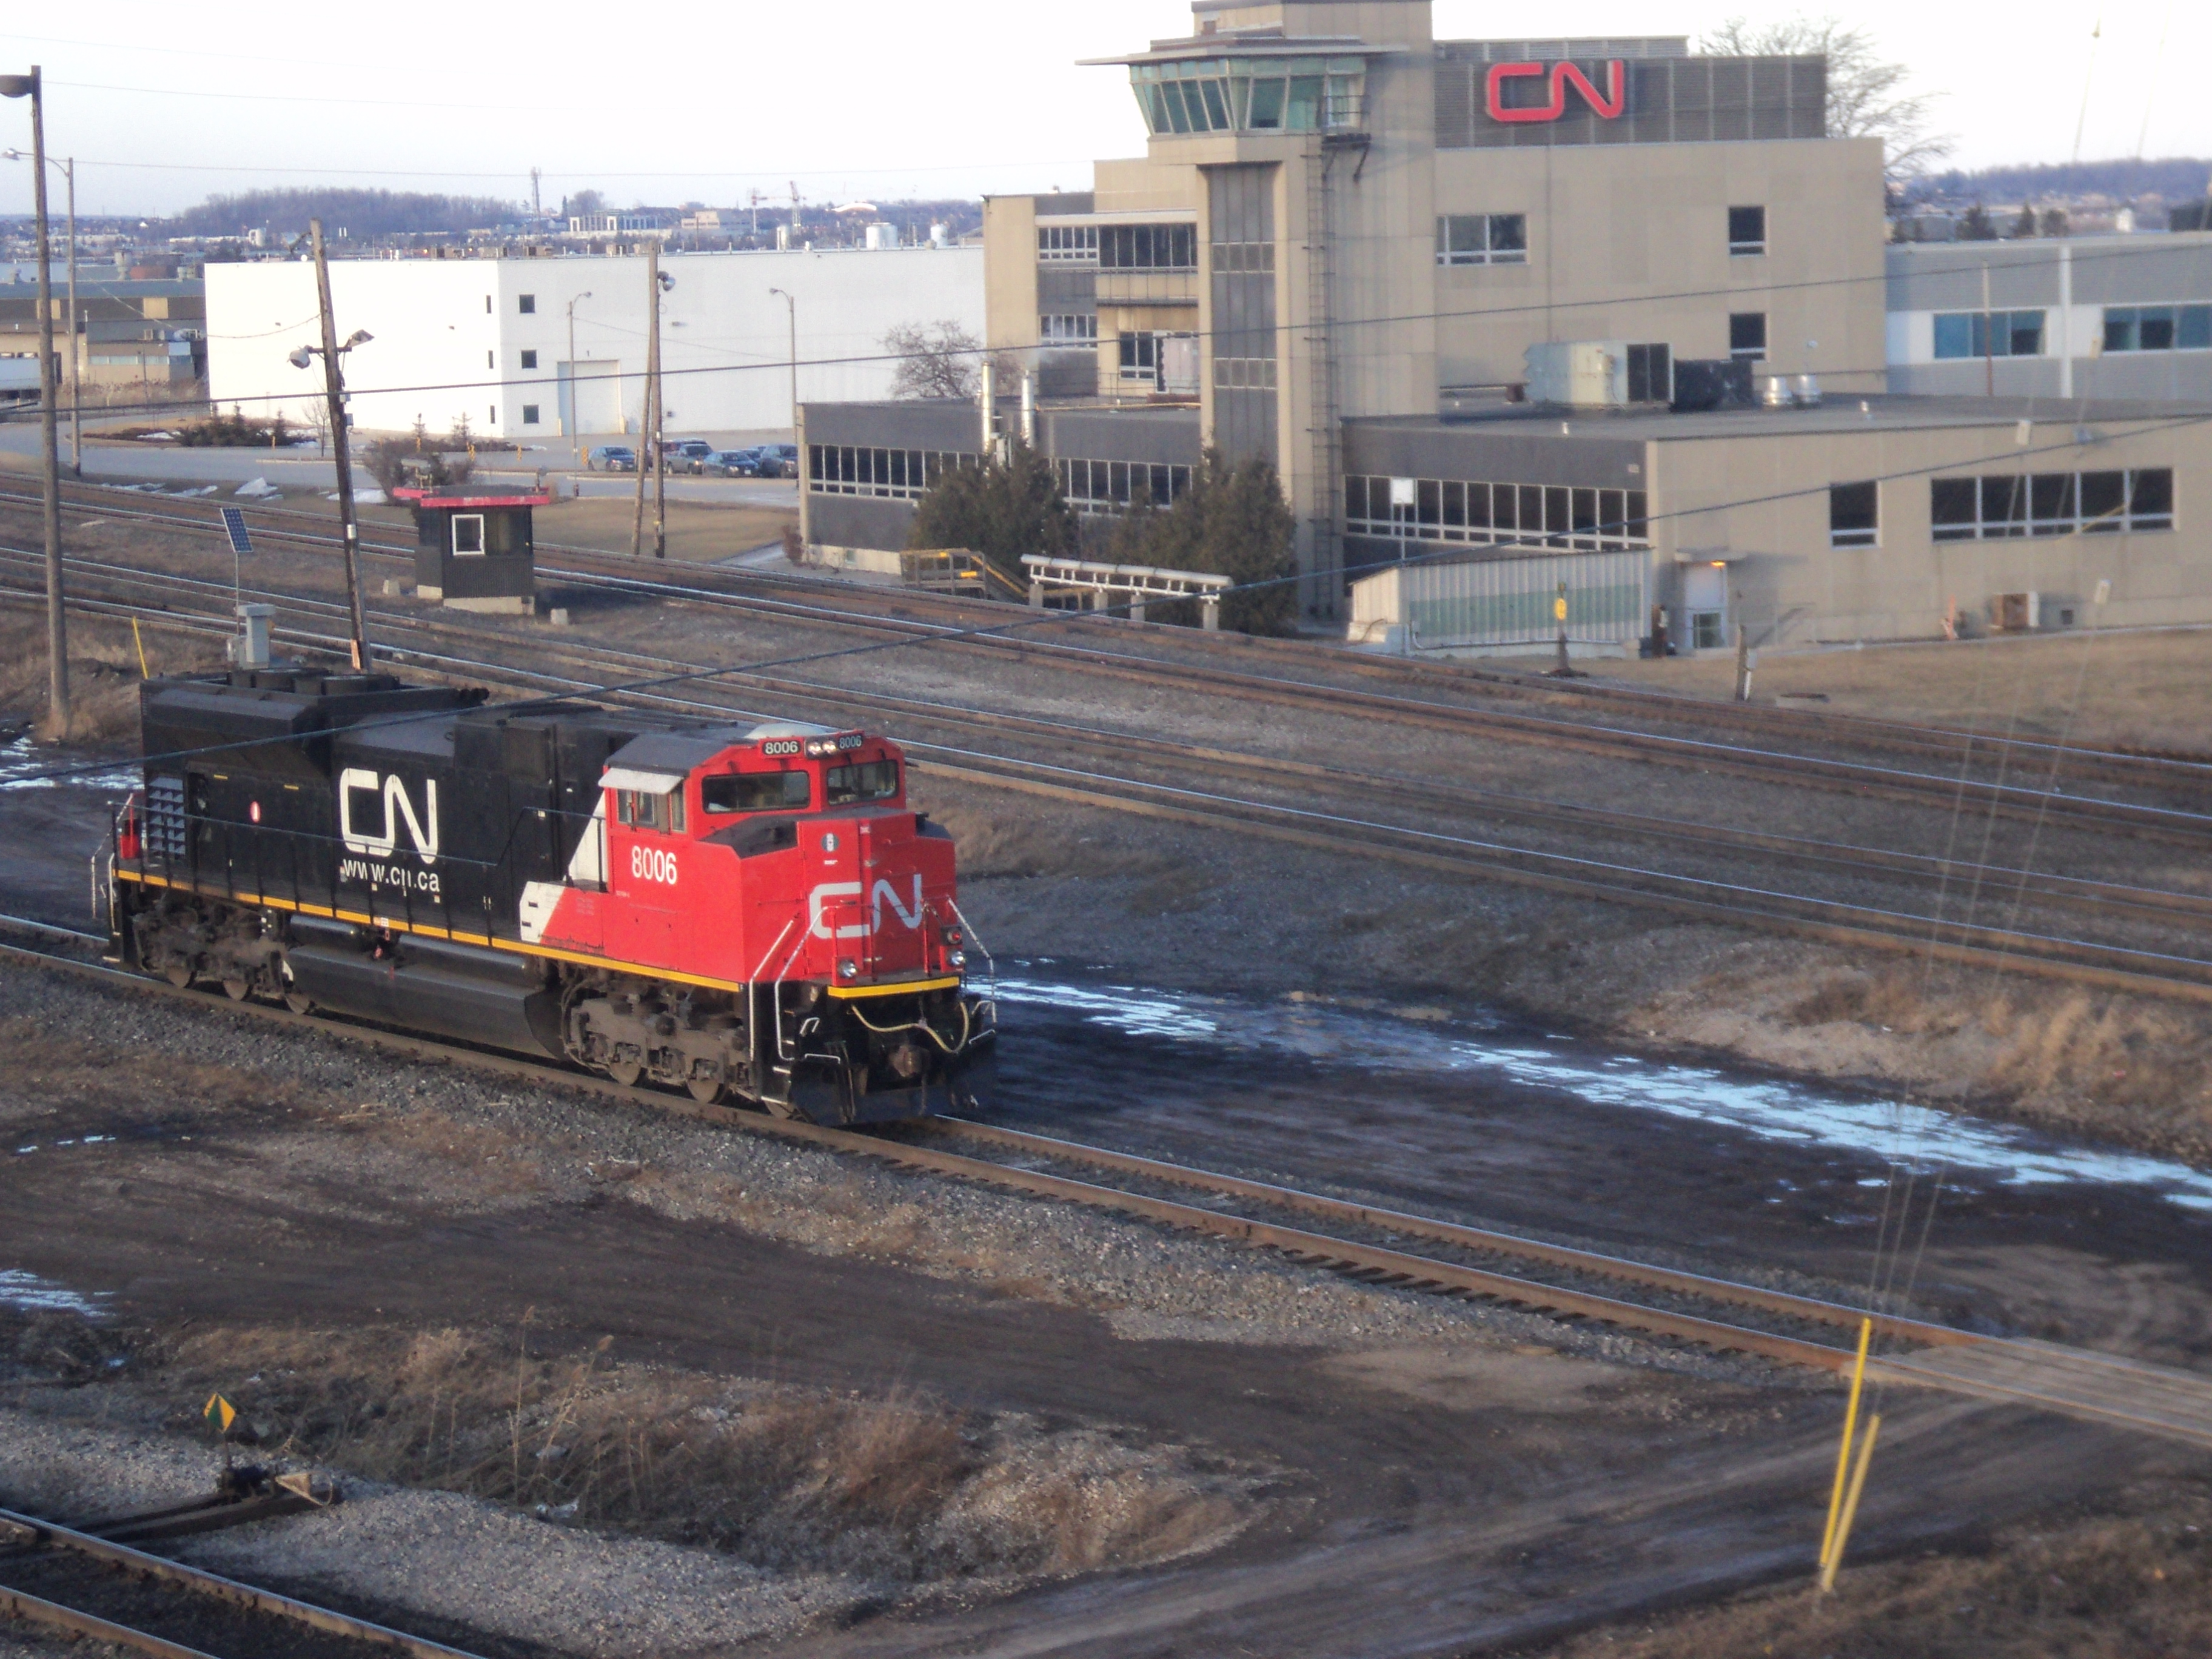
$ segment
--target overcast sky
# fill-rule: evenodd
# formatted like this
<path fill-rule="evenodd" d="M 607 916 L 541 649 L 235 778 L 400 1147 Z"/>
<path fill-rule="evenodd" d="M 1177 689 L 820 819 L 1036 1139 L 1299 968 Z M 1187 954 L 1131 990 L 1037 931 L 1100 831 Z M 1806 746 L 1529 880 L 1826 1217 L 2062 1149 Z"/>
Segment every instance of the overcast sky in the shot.
<path fill-rule="evenodd" d="M 792 184 L 815 203 L 1087 185 L 1091 157 L 1140 153 L 1143 136 L 1121 72 L 1074 64 L 1190 28 L 1183 0 L 1020 0 L 626 7 L 325 6 L 210 0 L 191 7 L 106 0 L 96 9 L 10 8 L 32 32 L 0 29 L 0 68 L 46 67 L 50 152 L 79 156 L 81 211 L 154 214 L 257 185 L 327 182 L 528 198 L 530 167 L 543 167 L 545 204 L 588 184 L 617 202 L 744 204 L 754 189 L 787 202 Z M 1938 126 L 1956 136 L 1958 166 L 2068 160 L 2087 96 L 2082 157 L 2212 154 L 2212 118 L 2192 86 L 2212 49 L 2212 7 L 2157 0 L 2078 8 L 2028 3 L 2002 9 L 1867 0 L 1849 12 L 1938 100 Z M 1831 10 L 1682 1 L 1668 9 L 1613 0 L 1527 8 L 1437 0 L 1437 33 L 1452 39 L 1529 32 L 1696 33 L 1737 11 L 1759 22 Z M 27 165 L 0 162 L 0 212 L 28 210 Z M 0 102 L 0 148 L 28 145 L 27 106 Z"/>

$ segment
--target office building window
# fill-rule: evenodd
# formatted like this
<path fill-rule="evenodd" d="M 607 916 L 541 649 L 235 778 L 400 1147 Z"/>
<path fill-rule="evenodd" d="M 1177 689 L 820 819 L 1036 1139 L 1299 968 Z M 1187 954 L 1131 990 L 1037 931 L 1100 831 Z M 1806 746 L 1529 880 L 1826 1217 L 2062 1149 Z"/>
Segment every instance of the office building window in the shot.
<path fill-rule="evenodd" d="M 1764 359 L 1766 354 L 1767 340 L 1766 318 L 1765 313 L 1732 313 L 1729 318 L 1729 347 L 1731 358 L 1753 360 Z"/>
<path fill-rule="evenodd" d="M 534 314 L 536 311 L 536 299 L 534 295 L 526 294 L 519 296 L 519 310 L 520 314 Z"/>
<path fill-rule="evenodd" d="M 1934 540 L 1996 539 L 2086 533 L 2170 531 L 2173 526 L 2173 481 L 2171 468 L 2020 475 L 1993 475 L 1930 480 L 1931 529 Z"/>
<path fill-rule="evenodd" d="M 979 466 L 980 456 L 969 453 L 810 443 L 806 460 L 807 489 L 813 494 L 855 495 L 915 500 L 939 481 L 945 471 L 963 466 Z"/>
<path fill-rule="evenodd" d="M 526 370 L 534 370 L 538 367 L 538 352 L 533 349 L 526 349 L 520 352 L 520 367 Z"/>
<path fill-rule="evenodd" d="M 1041 316 L 1039 319 L 1039 340 L 1042 344 L 1095 344 L 1097 334 L 1097 320 L 1095 314 L 1053 314 Z"/>
<path fill-rule="evenodd" d="M 1527 258 L 1526 216 L 1519 214 L 1441 216 L 1437 222 L 1436 260 L 1441 265 L 1525 264 Z"/>
<path fill-rule="evenodd" d="M 2105 307 L 2102 349 L 2106 352 L 2150 351 L 2175 349 L 2195 350 L 2212 349 L 2212 304 Z"/>
<path fill-rule="evenodd" d="M 1395 502 L 1390 477 L 1352 476 L 1346 480 L 1345 508 L 1346 533 L 1388 538 L 1589 551 L 1641 549 L 1649 545 L 1647 494 L 1639 490 L 1425 479 L 1395 482 L 1412 483 L 1412 501 Z"/>
<path fill-rule="evenodd" d="M 1180 498 L 1188 488 L 1192 469 L 1188 465 L 1065 458 L 1055 462 L 1063 495 L 1077 513 L 1109 515 L 1146 504 L 1164 508 Z"/>
<path fill-rule="evenodd" d="M 488 407 L 488 421 L 490 425 L 496 426 L 498 418 L 496 404 Z"/>
<path fill-rule="evenodd" d="M 1212 245 L 1212 269 L 1214 274 L 1270 274 L 1274 269 L 1274 246 L 1270 242 L 1217 242 Z"/>
<path fill-rule="evenodd" d="M 1763 205 L 1732 206 L 1728 210 L 1729 227 L 1729 252 L 1733 256 L 1764 255 L 1766 252 L 1765 210 Z"/>
<path fill-rule="evenodd" d="M 2042 355 L 2045 313 L 2039 309 L 1978 313 L 1937 313 L 1935 318 L 1934 354 L 1938 360 L 1971 359 L 1985 356 L 2033 356 Z"/>
<path fill-rule="evenodd" d="M 1879 544 L 1879 487 L 1875 482 L 1867 482 L 1832 484 L 1830 488 L 1830 537 L 1832 547 L 1873 546 Z"/>
<path fill-rule="evenodd" d="M 1127 269 L 1195 270 L 1196 228 L 1194 224 L 1111 225 L 1100 228 L 1097 259 L 1102 269 Z"/>
<path fill-rule="evenodd" d="M 1099 249 L 1098 228 L 1093 224 L 1066 226 L 1043 226 L 1037 228 L 1038 258 L 1042 263 L 1097 264 Z"/>
<path fill-rule="evenodd" d="M 539 405 L 525 404 L 522 407 L 522 422 L 526 425 L 535 425 L 539 423 Z"/>
<path fill-rule="evenodd" d="M 493 350 L 487 349 L 487 369 L 495 368 L 495 356 Z"/>
<path fill-rule="evenodd" d="M 1214 361 L 1216 387 L 1224 389 L 1274 390 L 1277 386 L 1276 361 L 1273 359 L 1217 356 Z"/>
<path fill-rule="evenodd" d="M 1122 332 L 1118 337 L 1120 378 L 1125 381 L 1158 381 L 1159 363 L 1158 336 L 1150 332 Z"/>

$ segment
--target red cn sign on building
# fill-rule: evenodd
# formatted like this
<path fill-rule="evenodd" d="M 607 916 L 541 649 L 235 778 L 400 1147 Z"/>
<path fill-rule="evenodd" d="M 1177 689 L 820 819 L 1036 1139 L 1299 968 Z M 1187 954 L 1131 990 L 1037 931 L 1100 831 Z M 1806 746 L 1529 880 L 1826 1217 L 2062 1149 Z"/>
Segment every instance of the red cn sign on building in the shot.
<path fill-rule="evenodd" d="M 1545 76 L 1547 66 L 1539 62 L 1500 62 L 1488 68 L 1486 83 L 1486 113 L 1496 121 L 1515 123 L 1548 122 L 1559 119 L 1566 111 L 1566 88 L 1571 82 L 1592 111 L 1602 119 L 1618 118 L 1625 108 L 1625 68 L 1621 59 L 1606 63 L 1607 92 L 1602 95 L 1577 66 L 1565 60 L 1548 66 L 1549 96 L 1547 104 L 1509 107 L 1502 98 L 1506 82 L 1512 80 Z"/>

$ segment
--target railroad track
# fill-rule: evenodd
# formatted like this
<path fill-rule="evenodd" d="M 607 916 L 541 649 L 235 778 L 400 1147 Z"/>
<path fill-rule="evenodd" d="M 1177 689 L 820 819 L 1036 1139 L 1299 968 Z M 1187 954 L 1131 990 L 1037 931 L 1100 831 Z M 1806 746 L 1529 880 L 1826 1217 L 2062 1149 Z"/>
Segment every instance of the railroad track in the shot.
<path fill-rule="evenodd" d="M 68 1636 L 102 1641 L 163 1659 L 258 1659 L 270 1654 L 290 1659 L 389 1659 L 395 1652 L 416 1659 L 474 1659 L 462 1650 L 220 1576 L 47 1520 L 0 1508 L 0 1613 Z"/>
<path fill-rule="evenodd" d="M 495 1054 L 170 985 L 85 958 L 99 937 L 25 918 L 0 915 L 0 928 L 50 941 L 42 946 L 0 940 L 0 957 L 69 974 L 118 990 L 343 1038 L 410 1059 L 431 1059 L 923 1172 L 1125 1214 L 1254 1247 L 1370 1283 L 1513 1307 L 1568 1323 L 1596 1325 L 1831 1374 L 1846 1371 L 1861 1318 L 1870 1318 L 1888 1351 L 1869 1370 L 1882 1380 L 2050 1409 L 2212 1448 L 2212 1376 L 2051 1344 L 2019 1340 L 1385 1208 L 997 1126 L 947 1118 L 909 1137 L 814 1126 L 614 1081 L 553 1064 Z M 928 1143 L 946 1138 L 967 1143 L 969 1153 Z"/>
<path fill-rule="evenodd" d="M 1568 681 L 1474 664 L 1396 659 L 1344 651 L 1306 640 L 1239 637 L 1234 651 L 1378 680 L 1463 692 L 1471 688 L 1516 699 L 1569 706 L 1601 707 L 1664 720 L 1905 749 L 1937 758 L 1960 759 L 2001 747 L 2041 761 L 2063 757 L 2073 776 L 2212 787 L 2212 761 L 2203 757 L 2140 750 L 2094 750 L 1854 714 L 1720 701 L 1595 678 Z M 695 567 L 691 581 L 719 585 L 702 591 L 710 598 L 781 592 L 805 594 L 809 613 L 852 623 L 915 625 L 912 608 L 937 611 L 949 630 L 1004 626 L 1006 607 L 910 589 L 882 593 L 797 572 Z M 64 480 L 64 500 L 70 506 L 208 535 L 222 533 L 203 516 L 116 503 L 133 492 Z M 657 593 L 702 592 L 686 584 L 638 578 L 636 562 L 602 550 L 541 540 L 541 550 L 585 562 L 590 570 L 548 568 L 547 573 L 574 580 L 607 575 Z M 244 507 L 272 536 L 327 551 L 338 543 L 328 529 L 328 516 L 295 508 L 257 505 Z M 1065 632 L 1095 637 L 1116 658 L 1131 656 L 1128 625 L 1061 612 Z M 365 551 L 411 558 L 412 544 L 371 540 L 363 540 Z M 0 489 L 0 503 L 38 506 L 38 495 Z M 1156 646 L 1177 637 L 1164 631 L 1144 637 Z"/>
<path fill-rule="evenodd" d="M 972 726 L 1097 747 L 1155 769 L 1173 759 L 1212 780 L 1224 766 L 1271 784 L 1328 785 L 1371 811 L 1380 795 L 1435 813 L 1494 812 L 1557 828 L 1574 821 L 1613 832 L 1703 843 L 1717 840 L 1798 866 L 1814 864 L 1936 890 L 1963 876 L 2172 935 L 2178 927 L 2212 919 L 2212 904 L 2193 895 L 2014 871 L 1993 872 L 1931 859 L 1611 813 L 1567 816 L 1554 805 L 1158 740 L 882 694 L 851 691 L 763 675 L 736 677 L 820 708 L 886 710 L 949 726 L 969 744 L 903 739 L 925 769 L 957 780 L 1093 806 L 1259 836 L 1304 847 L 1643 908 L 1675 916 L 2186 1000 L 2212 1003 L 2212 960 L 2188 953 L 1966 921 L 1500 842 L 1122 773 L 1113 774 L 972 748 Z M 575 677 L 439 650 L 448 640 L 481 646 L 501 636 L 405 613 L 378 613 L 384 635 L 433 643 L 389 649 L 434 672 L 491 679 L 536 694 L 594 694 L 605 681 L 715 672 L 708 666 L 595 645 L 527 642 L 536 656 L 567 659 Z M 83 561 L 83 569 L 125 592 L 151 592 L 170 621 L 227 634 L 229 586 L 188 578 L 152 578 L 127 567 Z M 679 714 L 723 718 L 767 712 L 660 691 L 632 699 Z M 0 597 L 35 603 L 36 593 L 5 580 L 9 561 L 21 575 L 35 560 L 26 550 L 0 549 Z M 332 603 L 269 592 L 298 611 L 343 626 L 342 609 Z M 143 605 L 79 594 L 71 604 L 95 614 L 141 614 Z M 341 638 L 288 627 L 278 636 L 321 650 L 343 648 Z M 195 592 L 206 609 L 179 608 Z"/>
<path fill-rule="evenodd" d="M 2051 763 L 2074 778 L 2101 776 L 2201 797 L 2212 784 L 2212 766 L 2181 761 L 2075 750 L 1872 721 L 1832 726 L 1795 723 L 1802 711 L 1764 710 L 1677 698 L 1654 716 L 1674 721 L 1753 725 L 1747 728 L 1863 743 L 1878 740 L 1963 763 L 1957 776 L 1621 727 L 1582 720 L 1480 708 L 1171 658 L 1038 636 L 1018 613 L 956 601 L 945 623 L 896 614 L 854 594 L 827 605 L 817 593 L 803 603 L 741 593 L 736 588 L 799 585 L 804 579 L 755 573 L 697 572 L 688 583 L 637 577 L 634 562 L 568 549 L 586 567 L 540 566 L 547 578 L 792 620 L 1027 657 L 1155 688 L 1165 684 L 1204 695 L 1380 719 L 1407 726 L 1771 781 L 1780 781 L 1876 798 L 1961 806 L 2021 822 L 2063 824 L 2200 842 L 2212 837 L 2212 817 L 2154 804 L 2094 799 L 1966 775 L 1966 763 L 1980 755 L 2007 764 L 2014 755 Z M 117 504 L 115 490 L 99 495 L 101 517 L 158 523 L 198 535 L 218 535 L 220 527 L 192 515 Z M 1409 664 L 1427 672 L 1425 684 L 1536 696 L 1521 677 Z M 334 536 L 282 526 L 266 533 L 324 551 L 336 547 Z M 1302 642 L 1240 641 L 1237 651 L 1278 645 L 1314 667 L 1319 648 Z M 411 561 L 412 546 L 365 541 L 370 556 Z M 1353 653 L 1329 652 L 1327 666 L 1376 672 Z M 1655 712 L 1644 694 L 1624 692 L 1629 708 Z M 1054 618 L 1055 633 L 1100 626 Z M 28 504 L 37 498 L 0 491 L 0 503 Z M 900 592 L 901 608 L 938 598 Z M 260 507 L 252 511 L 311 520 L 313 516 Z"/>

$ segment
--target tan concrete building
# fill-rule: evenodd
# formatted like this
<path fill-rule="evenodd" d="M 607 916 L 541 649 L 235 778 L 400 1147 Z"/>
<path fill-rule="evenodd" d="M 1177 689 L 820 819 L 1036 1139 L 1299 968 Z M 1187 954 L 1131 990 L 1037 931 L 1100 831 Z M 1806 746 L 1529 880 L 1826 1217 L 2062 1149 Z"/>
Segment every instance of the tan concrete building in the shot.
<path fill-rule="evenodd" d="M 1174 491 L 1206 447 L 1273 460 L 1297 516 L 1304 617 L 1414 648 L 1472 649 L 1554 637 L 1553 600 L 1565 585 L 1574 636 L 1587 649 L 1724 649 L 1740 623 L 1759 644 L 1936 635 L 2032 591 L 2045 626 L 2086 617 L 2097 580 L 2116 583 L 2110 622 L 2212 613 L 2212 582 L 2185 538 L 2211 426 L 2157 405 L 2013 409 L 2002 400 L 1891 397 L 1881 144 L 1825 137 L 1826 63 L 1818 58 L 1698 58 L 1682 39 L 1437 41 L 1427 0 L 1196 0 L 1192 33 L 1101 63 L 1127 75 L 1147 141 L 1143 156 L 1097 162 L 1091 191 L 991 198 L 984 216 L 988 345 L 1035 374 L 1034 413 L 951 404 L 808 407 L 807 538 L 827 549 L 893 544 L 933 469 L 1021 434 L 1053 458 L 1078 511 L 1104 516 Z M 1984 489 L 2050 508 L 2045 517 L 1937 523 Z"/>

